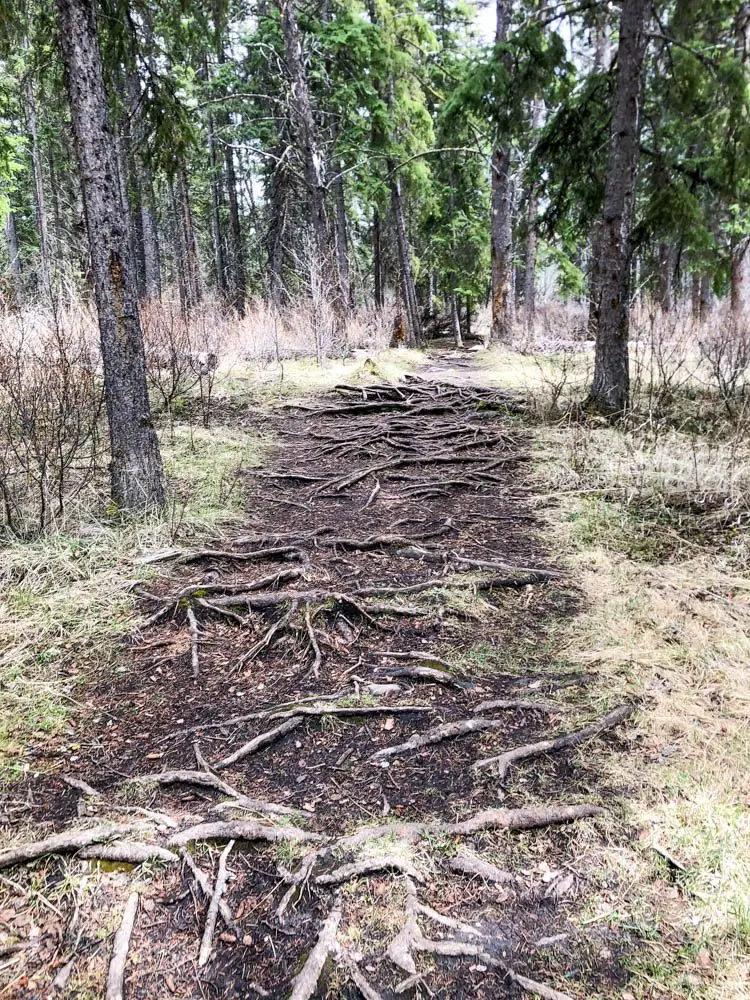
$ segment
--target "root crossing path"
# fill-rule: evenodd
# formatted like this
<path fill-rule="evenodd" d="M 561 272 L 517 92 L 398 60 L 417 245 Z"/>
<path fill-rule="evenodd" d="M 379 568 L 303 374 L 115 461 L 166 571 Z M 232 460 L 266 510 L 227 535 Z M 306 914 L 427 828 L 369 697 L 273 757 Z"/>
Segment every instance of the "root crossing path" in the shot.
<path fill-rule="evenodd" d="M 429 368 L 394 385 L 341 385 L 327 397 L 277 409 L 271 418 L 280 441 L 272 467 L 246 476 L 248 528 L 203 549 L 164 554 L 152 583 L 140 590 L 144 623 L 123 656 L 125 671 L 96 694 L 104 712 L 64 775 L 49 779 L 36 820 L 55 819 L 47 834 L 0 851 L 0 869 L 15 881 L 42 864 L 47 879 L 100 879 L 98 895 L 83 891 L 61 915 L 53 953 L 37 937 L 24 953 L 25 975 L 44 988 L 62 973 L 102 997 L 108 977 L 124 997 L 481 997 L 581 997 L 607 992 L 620 977 L 615 944 L 577 919 L 587 897 L 587 853 L 604 828 L 616 829 L 617 801 L 599 778 L 598 761 L 617 749 L 631 706 L 587 704 L 592 678 L 561 667 L 554 637 L 577 606 L 574 585 L 538 546 L 537 502 L 527 483 L 530 439 L 519 400 L 482 386 L 471 363 L 454 357 L 434 358 Z"/>

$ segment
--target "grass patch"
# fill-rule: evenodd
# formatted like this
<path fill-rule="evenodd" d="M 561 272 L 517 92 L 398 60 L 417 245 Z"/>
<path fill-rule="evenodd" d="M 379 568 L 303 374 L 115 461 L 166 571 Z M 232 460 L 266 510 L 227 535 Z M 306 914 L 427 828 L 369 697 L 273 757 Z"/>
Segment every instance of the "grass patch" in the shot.
<path fill-rule="evenodd" d="M 629 754 L 602 754 L 597 764 L 606 783 L 626 790 L 626 820 L 638 834 L 622 843 L 622 822 L 613 827 L 606 846 L 592 842 L 586 851 L 592 870 L 612 873 L 610 883 L 599 881 L 588 910 L 578 917 L 583 932 L 593 923 L 617 929 L 639 942 L 628 961 L 631 975 L 626 991 L 637 1000 L 652 998 L 722 1000 L 750 998 L 750 736 L 750 586 L 747 517 L 750 488 L 750 445 L 746 426 L 725 420 L 718 400 L 684 392 L 663 420 L 633 418 L 624 428 L 562 419 L 539 426 L 535 442 L 535 473 L 541 489 L 559 501 L 545 510 L 548 548 L 567 561 L 571 578 L 585 595 L 582 613 L 567 621 L 564 653 L 568 664 L 595 671 L 608 700 L 638 698 L 642 703 Z M 485 357 L 495 384 L 521 389 L 532 395 L 532 412 L 549 415 L 552 356 L 539 361 L 501 349 Z M 585 362 L 567 384 L 571 398 L 582 398 Z M 653 849 L 658 845 L 684 865 L 685 873 L 672 871 Z"/>

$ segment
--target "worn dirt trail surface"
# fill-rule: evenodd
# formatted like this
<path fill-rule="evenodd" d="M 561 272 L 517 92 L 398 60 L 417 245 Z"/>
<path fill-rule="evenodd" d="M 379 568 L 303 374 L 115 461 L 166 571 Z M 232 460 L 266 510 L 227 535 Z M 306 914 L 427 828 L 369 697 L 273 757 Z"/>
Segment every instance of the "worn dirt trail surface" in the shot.
<path fill-rule="evenodd" d="M 102 859 L 99 907 L 63 916 L 55 946 L 37 943 L 24 972 L 42 996 L 64 963 L 73 960 L 68 996 L 101 995 L 90 982 L 110 954 L 95 921 L 109 905 L 108 932 L 116 926 L 132 887 L 141 893 L 124 972 L 126 997 L 487 997 L 616 995 L 622 943 L 576 927 L 570 920 L 585 900 L 587 877 L 580 844 L 594 840 L 602 804 L 616 808 L 616 796 L 597 776 L 596 756 L 618 751 L 617 730 L 629 708 L 599 719 L 594 711 L 580 711 L 590 678 L 559 666 L 555 638 L 561 619 L 576 612 L 575 590 L 539 546 L 528 469 L 529 439 L 518 400 L 481 386 L 469 360 L 446 355 L 397 385 L 343 386 L 325 398 L 276 410 L 269 418 L 281 441 L 269 468 L 247 475 L 248 529 L 203 551 L 172 553 L 140 596 L 148 619 L 123 655 L 124 669 L 96 693 L 107 722 L 92 726 L 69 785 L 50 777 L 34 820 L 63 837 L 73 829 L 79 839 L 41 847 L 58 852 L 43 870 L 48 885 Z M 227 875 L 219 909 L 208 900 Z M 566 734 L 568 741 L 537 747 L 539 741 Z M 0 866 L 11 867 L 14 858 L 0 851 Z M 89 993 L 75 992 L 86 972 Z"/>

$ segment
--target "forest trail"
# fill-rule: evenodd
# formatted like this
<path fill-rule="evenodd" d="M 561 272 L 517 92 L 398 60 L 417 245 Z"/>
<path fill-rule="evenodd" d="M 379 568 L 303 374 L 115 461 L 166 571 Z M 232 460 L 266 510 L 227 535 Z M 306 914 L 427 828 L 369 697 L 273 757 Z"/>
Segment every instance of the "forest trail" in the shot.
<path fill-rule="evenodd" d="M 523 426 L 521 400 L 483 385 L 470 357 L 440 355 L 400 383 L 339 387 L 326 397 L 280 407 L 267 416 L 280 440 L 270 468 L 246 473 L 248 528 L 204 550 L 159 554 L 157 576 L 139 592 L 148 619 L 123 655 L 121 671 L 95 694 L 103 722 L 91 726 L 66 777 L 48 777 L 32 818 L 62 835 L 76 825 L 78 840 L 34 847 L 103 860 L 100 893 L 78 920 L 77 942 L 55 945 L 54 962 L 41 942 L 25 974 L 44 968 L 48 983 L 69 951 L 75 980 L 109 959 L 99 948 L 96 906 L 119 915 L 132 888 L 141 893 L 125 968 L 126 997 L 429 997 L 611 996 L 626 978 L 618 961 L 628 942 L 574 920 L 586 899 L 587 852 L 604 814 L 617 813 L 618 791 L 607 787 L 596 766 L 604 753 L 627 752 L 619 737 L 631 706 L 603 706 L 595 677 L 565 668 L 557 638 L 566 617 L 577 612 L 576 590 L 537 542 L 539 526 L 529 473 L 530 431 Z M 59 878 L 63 860 L 52 859 L 46 876 Z M 216 845 L 233 844 L 219 866 Z"/>

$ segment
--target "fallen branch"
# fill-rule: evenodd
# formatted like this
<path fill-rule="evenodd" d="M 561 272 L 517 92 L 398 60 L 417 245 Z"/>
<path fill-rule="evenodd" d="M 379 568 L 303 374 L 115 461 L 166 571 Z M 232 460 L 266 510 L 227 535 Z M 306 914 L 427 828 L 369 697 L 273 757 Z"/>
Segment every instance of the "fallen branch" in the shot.
<path fill-rule="evenodd" d="M 320 835 L 306 831 L 292 825 L 268 826 L 252 819 L 242 821 L 222 821 L 202 823 L 190 827 L 171 836 L 167 843 L 171 847 L 184 846 L 193 841 L 210 840 L 263 840 L 271 842 L 288 841 L 319 841 L 323 839 Z"/>
<path fill-rule="evenodd" d="M 140 898 L 138 893 L 132 892 L 128 899 L 123 914 L 122 921 L 115 935 L 107 979 L 106 1000 L 123 1000 L 125 965 Z"/>
<path fill-rule="evenodd" d="M 336 937 L 342 914 L 341 903 L 337 900 L 323 925 L 317 941 L 300 972 L 294 979 L 294 985 L 289 1000 L 309 1000 L 316 992 L 318 981 L 329 955 L 335 949 Z"/>
<path fill-rule="evenodd" d="M 302 722 L 302 718 L 297 714 L 272 729 L 257 736 L 225 758 L 217 762 L 213 766 L 215 770 L 222 770 L 233 765 L 253 753 L 275 742 L 287 733 L 298 727 Z"/>
<path fill-rule="evenodd" d="M 209 906 L 198 958 L 198 968 L 204 967 L 208 962 L 211 954 L 216 923 L 220 902 L 226 887 L 227 879 L 227 859 L 234 846 L 234 840 L 230 840 L 220 855 L 217 876 Z"/>
<path fill-rule="evenodd" d="M 0 869 L 29 862 L 50 854 L 72 853 L 90 845 L 118 838 L 135 829 L 131 825 L 103 824 L 86 830 L 60 833 L 40 841 L 31 842 L 0 852 Z"/>
<path fill-rule="evenodd" d="M 503 728 L 503 723 L 485 719 L 469 719 L 442 724 L 423 733 L 414 734 L 407 742 L 379 750 L 370 757 L 371 761 L 399 755 L 452 738 L 486 730 Z"/>
<path fill-rule="evenodd" d="M 575 746 L 619 724 L 629 717 L 634 711 L 634 705 L 623 705 L 596 722 L 578 731 L 555 738 L 516 748 L 497 756 L 479 760 L 472 766 L 477 769 L 496 765 L 498 775 L 501 780 L 505 778 L 509 767 L 519 761 Z"/>

